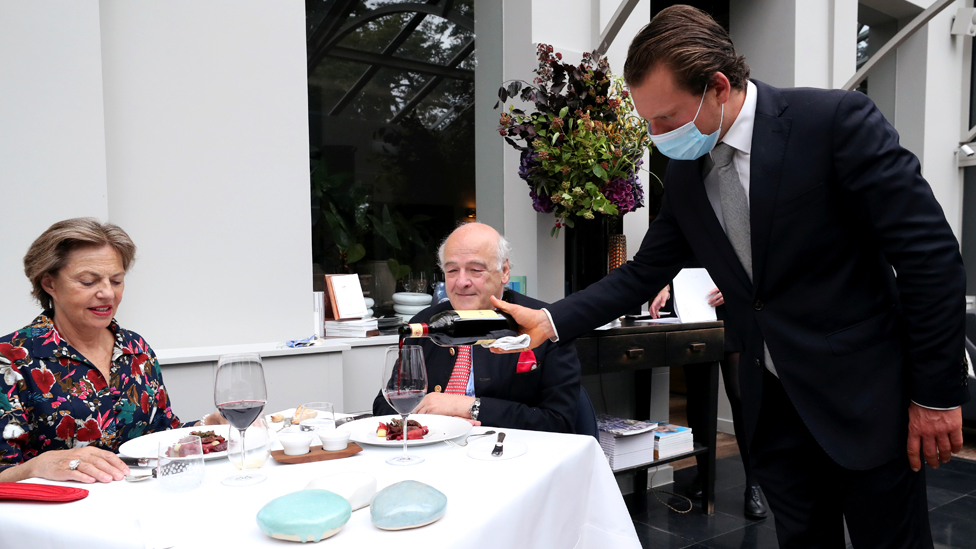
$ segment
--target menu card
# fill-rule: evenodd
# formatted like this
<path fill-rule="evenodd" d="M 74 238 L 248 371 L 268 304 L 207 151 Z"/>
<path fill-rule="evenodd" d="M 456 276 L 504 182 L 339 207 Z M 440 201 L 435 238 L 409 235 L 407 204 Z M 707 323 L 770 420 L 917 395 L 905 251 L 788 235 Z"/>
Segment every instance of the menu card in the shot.
<path fill-rule="evenodd" d="M 325 291 L 326 295 L 324 319 L 331 320 L 361 318 L 367 314 L 367 308 L 358 275 L 352 274 L 345 275 L 325 275 Z"/>
<path fill-rule="evenodd" d="M 708 304 L 709 294 L 716 286 L 704 268 L 695 268 L 693 269 L 682 269 L 673 281 L 675 313 L 682 323 L 688 323 L 713 321 L 717 319 L 714 307 Z"/>

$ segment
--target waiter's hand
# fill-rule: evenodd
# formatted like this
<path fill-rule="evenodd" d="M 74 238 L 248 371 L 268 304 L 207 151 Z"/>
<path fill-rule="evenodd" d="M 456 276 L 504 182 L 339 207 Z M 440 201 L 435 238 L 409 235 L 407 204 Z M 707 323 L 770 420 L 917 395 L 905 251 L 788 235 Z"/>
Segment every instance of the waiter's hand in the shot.
<path fill-rule="evenodd" d="M 665 286 L 649 304 L 648 311 L 651 317 L 655 319 L 660 318 L 659 312 L 670 296 L 670 286 Z"/>
<path fill-rule="evenodd" d="M 961 407 L 950 410 L 934 410 L 911 403 L 909 409 L 909 433 L 907 447 L 909 463 L 913 471 L 919 471 L 921 467 L 920 450 L 929 466 L 937 469 L 940 461 L 944 463 L 949 461 L 952 453 L 960 452 L 963 443 Z"/>
<path fill-rule="evenodd" d="M 464 395 L 451 394 L 432 392 L 427 394 L 418 406 L 412 413 L 419 414 L 430 414 L 459 417 L 466 419 L 470 419 L 470 407 L 476 398 Z"/>
<path fill-rule="evenodd" d="M 494 307 L 512 316 L 519 326 L 520 334 L 529 334 L 531 340 L 527 348 L 532 350 L 556 335 L 555 331 L 545 312 L 539 309 L 533 309 L 502 301 L 491 295 L 491 302 Z M 491 352 L 498 354 L 507 353 L 517 353 L 527 349 L 521 349 L 507 351 L 491 347 Z"/>

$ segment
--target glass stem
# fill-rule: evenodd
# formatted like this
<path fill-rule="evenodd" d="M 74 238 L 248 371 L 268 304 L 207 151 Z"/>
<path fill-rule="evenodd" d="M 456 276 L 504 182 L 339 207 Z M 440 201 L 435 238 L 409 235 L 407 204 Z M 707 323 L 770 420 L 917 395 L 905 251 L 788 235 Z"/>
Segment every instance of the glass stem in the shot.
<path fill-rule="evenodd" d="M 401 414 L 403 423 L 403 429 L 402 433 L 403 439 L 403 451 L 402 460 L 408 460 L 407 449 L 407 438 L 408 431 L 407 420 L 409 413 Z"/>
<path fill-rule="evenodd" d="M 246 428 L 244 429 L 239 429 L 241 440 L 241 478 L 247 478 L 246 470 L 247 466 L 245 458 L 246 457 L 245 436 Z"/>

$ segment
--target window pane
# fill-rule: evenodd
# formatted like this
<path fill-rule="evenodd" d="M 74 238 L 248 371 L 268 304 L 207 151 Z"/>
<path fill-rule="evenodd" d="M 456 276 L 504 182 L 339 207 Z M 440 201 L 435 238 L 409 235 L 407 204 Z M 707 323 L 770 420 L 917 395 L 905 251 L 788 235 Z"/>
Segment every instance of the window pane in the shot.
<path fill-rule="evenodd" d="M 436 272 L 436 253 L 439 243 L 460 221 L 473 220 L 476 214 L 474 178 L 473 53 L 473 33 L 441 17 L 427 14 L 411 29 L 414 12 L 386 14 L 366 21 L 372 11 L 403 3 L 384 0 L 350 2 L 341 0 L 307 1 L 309 76 L 313 261 L 316 273 L 353 272 L 371 275 L 365 288 L 376 301 L 375 313 L 391 312 L 395 279 L 390 264 L 405 266 L 415 275 L 422 272 L 432 281 Z M 473 0 L 453 2 L 454 16 L 473 17 Z M 357 20 L 365 21 L 341 38 L 337 32 Z M 397 47 L 394 55 L 388 55 L 391 42 Z"/>

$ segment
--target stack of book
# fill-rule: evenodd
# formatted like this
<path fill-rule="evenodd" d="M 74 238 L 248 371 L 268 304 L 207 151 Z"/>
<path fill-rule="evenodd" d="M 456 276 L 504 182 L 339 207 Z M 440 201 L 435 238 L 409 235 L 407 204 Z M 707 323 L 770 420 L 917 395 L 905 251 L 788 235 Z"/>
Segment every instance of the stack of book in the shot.
<path fill-rule="evenodd" d="M 376 319 L 380 335 L 397 335 L 398 333 L 399 326 L 405 322 L 398 316 L 392 316 L 390 317 L 383 317 Z"/>
<path fill-rule="evenodd" d="M 326 337 L 369 337 L 379 335 L 378 325 L 376 319 L 354 319 L 352 320 L 330 320 L 325 322 L 325 333 Z"/>
<path fill-rule="evenodd" d="M 694 447 L 692 431 L 690 428 L 671 424 L 660 424 L 654 431 L 654 459 L 664 459 L 675 455 L 693 451 Z"/>
<path fill-rule="evenodd" d="M 632 420 L 600 414 L 596 417 L 599 431 L 600 444 L 609 462 L 611 469 L 615 471 L 632 467 L 654 460 L 654 438 L 653 431 L 659 424 L 655 422 Z"/>

